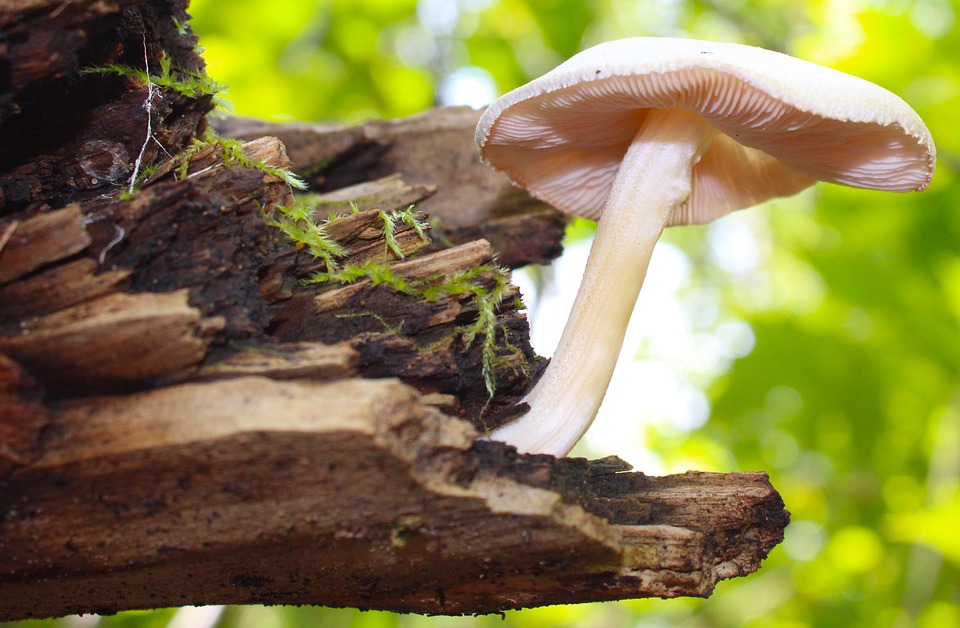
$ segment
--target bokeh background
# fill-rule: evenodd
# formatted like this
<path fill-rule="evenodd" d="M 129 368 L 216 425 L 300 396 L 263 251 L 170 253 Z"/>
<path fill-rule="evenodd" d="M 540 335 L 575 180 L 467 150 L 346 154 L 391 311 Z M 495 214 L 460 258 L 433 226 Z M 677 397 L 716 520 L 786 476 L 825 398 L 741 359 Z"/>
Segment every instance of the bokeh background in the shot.
<path fill-rule="evenodd" d="M 288 0 L 193 0 L 191 11 L 212 77 L 227 85 L 235 114 L 282 120 L 353 121 L 410 115 L 439 104 L 480 106 L 594 43 L 633 35 L 679 36 L 747 43 L 772 48 L 864 77 L 900 94 L 926 119 L 940 151 L 933 185 L 921 194 L 894 195 L 822 185 L 793 198 L 737 213 L 710 226 L 670 230 L 658 247 L 610 393 L 599 418 L 575 454 L 594 456 L 616 453 L 646 472 L 766 470 L 794 516 L 785 540 L 752 577 L 721 583 L 709 600 L 645 600 L 507 612 L 505 617 L 429 618 L 339 609 L 238 607 L 171 610 L 16 624 L 20 626 L 341 627 L 581 626 L 585 627 L 832 626 L 951 628 L 960 624 L 960 189 L 955 183 L 960 162 L 960 29 L 956 26 L 960 3 L 944 0 Z M 580 221 L 570 228 L 568 252 L 553 266 L 519 272 L 539 352 L 551 354 L 586 257 L 593 225 Z"/>

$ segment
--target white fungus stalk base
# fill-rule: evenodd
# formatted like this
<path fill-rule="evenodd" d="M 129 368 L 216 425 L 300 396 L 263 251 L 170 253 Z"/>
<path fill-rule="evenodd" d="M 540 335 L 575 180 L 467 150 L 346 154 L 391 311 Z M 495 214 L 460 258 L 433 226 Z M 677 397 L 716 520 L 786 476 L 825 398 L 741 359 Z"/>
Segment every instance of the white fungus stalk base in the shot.
<path fill-rule="evenodd" d="M 540 380 L 524 400 L 530 407 L 529 412 L 513 422 L 490 432 L 490 438 L 513 445 L 521 452 L 565 456 L 590 426 L 601 404 L 618 358 L 625 332 L 645 276 L 654 247 L 674 209 L 686 202 L 690 194 L 692 169 L 717 130 L 699 115 L 679 110 L 651 110 L 627 151 L 603 211 L 579 290 L 556 352 Z"/>

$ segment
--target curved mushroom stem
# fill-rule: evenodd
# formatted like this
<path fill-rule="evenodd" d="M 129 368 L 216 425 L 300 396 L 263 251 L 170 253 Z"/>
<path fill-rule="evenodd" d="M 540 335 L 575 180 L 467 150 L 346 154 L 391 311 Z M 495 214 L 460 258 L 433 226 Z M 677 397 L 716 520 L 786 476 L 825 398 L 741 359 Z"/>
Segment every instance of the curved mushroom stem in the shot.
<path fill-rule="evenodd" d="M 566 455 L 590 426 L 601 403 L 614 370 L 629 320 L 641 287 L 655 245 L 672 212 L 686 201 L 691 191 L 692 168 L 699 160 L 707 144 L 717 131 L 711 124 L 696 114 L 678 110 L 651 110 L 627 151 L 602 214 L 579 290 L 556 352 L 540 380 L 526 398 L 531 410 L 516 421 L 491 431 L 490 438 L 514 445 L 521 452 Z"/>

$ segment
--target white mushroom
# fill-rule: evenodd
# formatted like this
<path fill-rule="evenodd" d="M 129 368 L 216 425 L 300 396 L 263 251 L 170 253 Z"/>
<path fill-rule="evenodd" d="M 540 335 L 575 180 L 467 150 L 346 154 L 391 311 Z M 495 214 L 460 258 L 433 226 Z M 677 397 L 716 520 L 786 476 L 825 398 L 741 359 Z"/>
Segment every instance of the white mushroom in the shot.
<path fill-rule="evenodd" d="M 743 45 L 664 38 L 635 38 L 604 43 L 578 54 L 545 75 L 501 97 L 484 112 L 475 135 L 483 159 L 541 199 L 571 214 L 600 221 L 580 289 L 558 348 L 543 375 L 526 399 L 531 410 L 515 421 L 492 431 L 489 437 L 508 442 L 524 452 L 565 455 L 589 427 L 605 394 L 655 244 L 665 226 L 708 222 L 727 213 L 773 198 L 794 194 L 820 180 L 856 187 L 895 191 L 921 190 L 927 186 L 934 170 L 935 148 L 925 124 L 901 98 L 870 82 L 780 53 Z"/>

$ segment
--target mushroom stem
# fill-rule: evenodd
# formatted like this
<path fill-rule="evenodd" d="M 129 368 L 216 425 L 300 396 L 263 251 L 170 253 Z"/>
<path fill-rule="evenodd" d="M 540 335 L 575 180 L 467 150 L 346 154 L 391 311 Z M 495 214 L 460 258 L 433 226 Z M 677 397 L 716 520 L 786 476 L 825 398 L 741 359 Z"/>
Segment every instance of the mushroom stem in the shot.
<path fill-rule="evenodd" d="M 707 144 L 717 131 L 710 123 L 694 113 L 673 109 L 669 110 L 650 110 L 625 155 L 602 214 L 577 296 L 555 354 L 541 378 L 525 400 L 530 406 L 529 412 L 515 421 L 492 431 L 489 437 L 515 446 L 521 452 L 566 455 L 590 426 L 602 401 L 616 364 L 628 323 L 642 284 L 655 245 L 672 212 L 687 201 L 691 191 L 692 168 L 699 160 Z"/>

